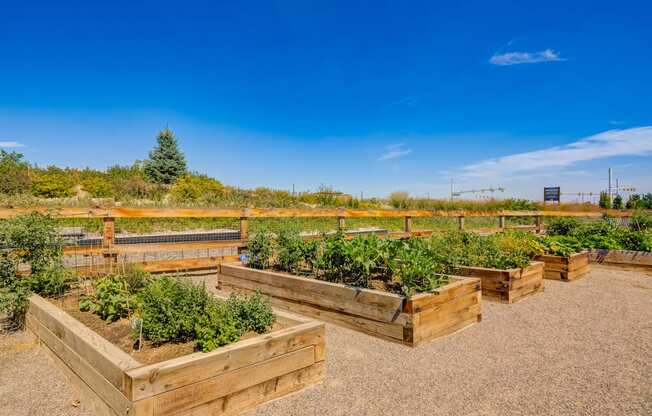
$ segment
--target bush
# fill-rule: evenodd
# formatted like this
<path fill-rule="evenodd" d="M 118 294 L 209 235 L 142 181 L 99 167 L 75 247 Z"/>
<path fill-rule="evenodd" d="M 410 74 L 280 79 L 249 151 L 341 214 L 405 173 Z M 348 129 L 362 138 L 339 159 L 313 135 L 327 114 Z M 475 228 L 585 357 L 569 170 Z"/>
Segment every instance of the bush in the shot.
<path fill-rule="evenodd" d="M 181 342 L 193 340 L 196 348 L 205 352 L 236 341 L 248 331 L 265 332 L 275 322 L 275 317 L 270 306 L 262 300 L 259 293 L 248 298 L 234 295 L 227 301 L 218 300 L 208 293 L 204 286 L 197 286 L 188 281 L 168 277 L 164 277 L 147 285 L 139 296 L 141 303 L 142 332 L 144 337 L 158 344 L 166 342 Z"/>
<path fill-rule="evenodd" d="M 276 320 L 276 318 L 270 304 L 264 300 L 260 292 L 256 291 L 255 293 L 248 297 L 242 295 L 232 294 L 226 303 L 228 308 L 236 318 L 244 332 L 251 331 L 261 334 L 270 329 Z"/>
<path fill-rule="evenodd" d="M 277 258 L 277 266 L 282 270 L 290 272 L 297 272 L 305 258 L 304 247 L 304 241 L 296 230 L 283 229 L 278 235 L 275 247 Z"/>
<path fill-rule="evenodd" d="M 24 193 L 28 191 L 30 187 L 29 169 L 29 165 L 22 160 L 23 156 L 22 154 L 15 152 L 9 152 L 0 149 L 0 193 L 10 195 L 14 195 Z"/>
<path fill-rule="evenodd" d="M 621 195 L 616 195 L 613 199 L 613 208 L 616 209 L 620 210 L 624 208 L 623 200 Z"/>
<path fill-rule="evenodd" d="M 112 183 L 105 173 L 93 170 L 87 169 L 80 173 L 80 180 L 83 190 L 89 193 L 92 198 L 103 198 L 112 197 L 116 194 Z"/>
<path fill-rule="evenodd" d="M 599 205 L 601 208 L 608 209 L 612 208 L 612 203 L 609 196 L 606 192 L 601 192 L 600 194 L 599 201 Z"/>
<path fill-rule="evenodd" d="M 551 220 L 547 228 L 547 234 L 552 235 L 572 235 L 581 225 L 578 219 L 573 217 L 561 217 Z"/>
<path fill-rule="evenodd" d="M 130 293 L 136 293 L 140 291 L 148 284 L 153 280 L 151 274 L 145 271 L 137 265 L 127 265 L 124 270 L 120 275 L 120 276 L 125 282 Z"/>
<path fill-rule="evenodd" d="M 248 241 L 248 251 L 247 266 L 257 269 L 266 269 L 270 267 L 272 263 L 273 247 L 273 235 L 268 231 L 262 230 L 253 234 Z"/>
<path fill-rule="evenodd" d="M 32 293 L 26 284 L 21 284 L 18 281 L 18 284 L 10 286 L 0 286 L 0 314 L 6 315 L 10 323 L 10 329 L 19 329 L 23 327 L 27 310 L 27 299 Z"/>
<path fill-rule="evenodd" d="M 52 263 L 46 267 L 39 270 L 28 279 L 30 289 L 37 294 L 47 296 L 52 296 L 63 295 L 66 290 L 70 287 L 70 283 L 73 279 L 72 273 L 66 269 L 59 263 Z"/>
<path fill-rule="evenodd" d="M 179 178 L 170 190 L 170 194 L 173 200 L 179 202 L 203 202 L 207 203 L 214 202 L 223 196 L 224 186 L 218 181 L 205 175 L 193 173 L 187 173 Z"/>
<path fill-rule="evenodd" d="M 210 295 L 203 287 L 195 286 L 191 282 L 169 277 L 163 277 L 146 286 L 139 296 L 141 307 L 142 330 L 144 337 L 157 344 L 166 342 L 187 341 L 193 338 L 198 317 L 203 315 L 207 305 L 211 299 Z"/>
<path fill-rule="evenodd" d="M 209 302 L 204 309 L 203 314 L 197 317 L 197 321 L 195 325 L 195 347 L 201 351 L 208 352 L 216 348 L 238 341 L 243 333 L 241 325 L 237 318 L 231 311 L 227 304 L 216 302 Z"/>
<path fill-rule="evenodd" d="M 56 222 L 52 217 L 35 212 L 22 215 L 0 222 L 0 245 L 11 251 L 8 255 L 14 258 L 15 262 L 26 263 L 31 267 L 32 273 L 36 273 L 54 263 L 60 262 L 62 254 L 61 241 L 56 229 Z"/>
<path fill-rule="evenodd" d="M 50 166 L 45 169 L 33 169 L 31 172 L 31 192 L 34 196 L 46 198 L 60 198 L 71 197 L 75 195 L 73 188 L 75 184 L 70 175 L 65 171 L 55 166 Z"/>

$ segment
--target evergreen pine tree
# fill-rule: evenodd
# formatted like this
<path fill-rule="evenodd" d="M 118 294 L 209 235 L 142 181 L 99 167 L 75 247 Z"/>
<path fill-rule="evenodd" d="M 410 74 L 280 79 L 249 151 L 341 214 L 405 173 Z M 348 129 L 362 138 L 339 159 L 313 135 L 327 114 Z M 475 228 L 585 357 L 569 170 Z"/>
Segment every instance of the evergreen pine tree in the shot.
<path fill-rule="evenodd" d="M 167 128 L 158 134 L 157 140 L 158 144 L 149 154 L 149 159 L 144 162 L 144 171 L 148 178 L 153 182 L 163 184 L 172 184 L 186 172 L 186 163 L 184 155 L 180 150 L 173 132 Z"/>

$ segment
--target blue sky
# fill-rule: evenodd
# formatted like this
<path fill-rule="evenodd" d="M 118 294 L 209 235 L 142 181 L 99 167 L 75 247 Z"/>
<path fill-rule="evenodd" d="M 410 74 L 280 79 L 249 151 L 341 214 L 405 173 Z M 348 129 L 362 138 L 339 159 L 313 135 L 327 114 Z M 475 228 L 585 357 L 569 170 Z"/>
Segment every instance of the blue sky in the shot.
<path fill-rule="evenodd" d="M 418 195 L 447 196 L 451 177 L 459 189 L 502 185 L 506 196 L 540 198 L 544 185 L 562 185 L 562 192 L 599 191 L 606 186 L 606 170 L 611 165 L 622 182 L 652 192 L 652 27 L 650 2 L 449 2 L 347 2 L 323 1 L 215 2 L 117 2 L 4 2 L 0 16 L 0 146 L 17 149 L 38 164 L 103 167 L 145 158 L 157 132 L 167 125 L 175 131 L 191 167 L 233 185 L 309 189 L 325 184 L 356 194 L 381 195 L 400 189 Z"/>

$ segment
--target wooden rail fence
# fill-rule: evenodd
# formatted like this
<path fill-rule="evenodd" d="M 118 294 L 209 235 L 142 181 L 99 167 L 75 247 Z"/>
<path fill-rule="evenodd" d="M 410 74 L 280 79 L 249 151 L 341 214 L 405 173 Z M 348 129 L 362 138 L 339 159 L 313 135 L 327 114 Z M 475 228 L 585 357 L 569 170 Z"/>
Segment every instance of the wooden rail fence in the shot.
<path fill-rule="evenodd" d="M 181 250 L 208 249 L 232 247 L 244 248 L 249 234 L 249 219 L 258 218 L 336 218 L 338 228 L 342 230 L 346 227 L 346 220 L 360 218 L 404 218 L 403 231 L 389 233 L 388 236 L 396 238 L 429 235 L 432 231 L 413 229 L 413 218 L 457 218 L 458 229 L 465 230 L 465 218 L 491 217 L 498 218 L 498 228 L 486 231 L 498 231 L 515 228 L 532 229 L 539 234 L 543 229 L 543 217 L 581 217 L 598 218 L 606 214 L 616 217 L 630 217 L 634 211 L 605 210 L 598 212 L 533 211 L 479 211 L 409 210 L 372 209 L 368 210 L 336 208 L 322 209 L 264 208 L 225 209 L 221 208 L 123 208 L 119 207 L 105 208 L 60 208 L 37 207 L 33 208 L 0 208 L 0 220 L 35 211 L 49 214 L 56 218 L 103 219 L 102 246 L 69 246 L 64 248 L 64 253 L 72 255 L 102 255 L 106 260 L 115 262 L 116 257 L 120 254 Z M 115 222 L 116 218 L 230 218 L 239 220 L 239 240 L 175 242 L 171 243 L 123 244 L 115 244 Z M 525 217 L 534 219 L 534 225 L 506 226 L 506 218 Z"/>

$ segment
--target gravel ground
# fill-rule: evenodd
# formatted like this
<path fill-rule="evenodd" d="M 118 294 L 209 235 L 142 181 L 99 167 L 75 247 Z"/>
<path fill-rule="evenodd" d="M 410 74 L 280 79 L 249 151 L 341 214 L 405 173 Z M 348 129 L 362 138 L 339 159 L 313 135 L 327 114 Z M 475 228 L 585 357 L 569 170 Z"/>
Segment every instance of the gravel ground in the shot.
<path fill-rule="evenodd" d="M 582 280 L 570 283 L 546 281 L 546 291 L 512 306 L 483 301 L 483 322 L 440 340 L 412 349 L 327 324 L 327 376 L 323 383 L 294 395 L 262 406 L 249 415 L 474 415 L 652 415 L 652 272 L 594 265 L 591 274 Z M 58 372 L 35 346 L 31 337 L 23 333 L 0 337 L 0 415 L 83 415 L 73 404 L 75 397 Z M 212 276 L 204 278 L 210 286 L 215 281 Z"/>

